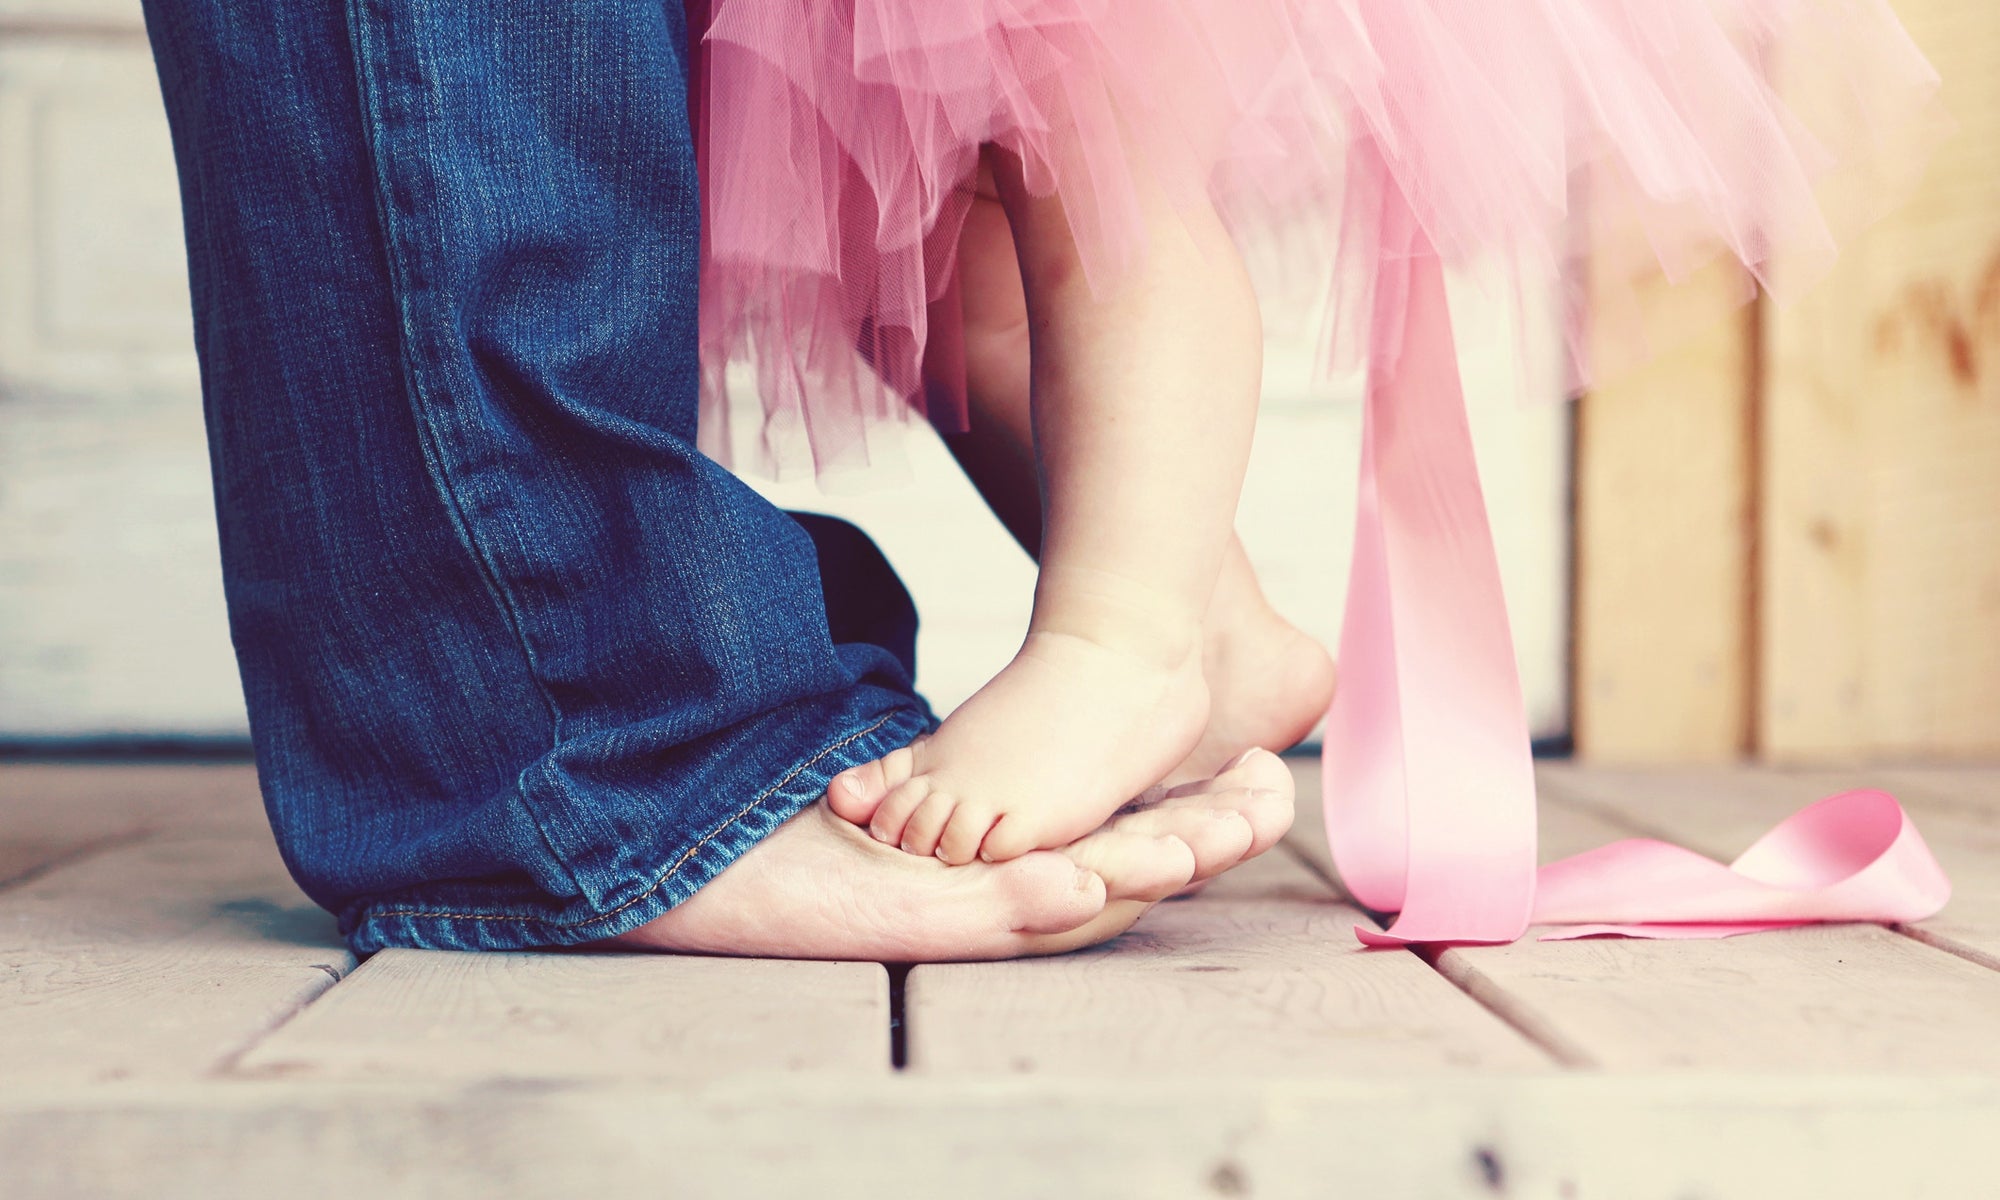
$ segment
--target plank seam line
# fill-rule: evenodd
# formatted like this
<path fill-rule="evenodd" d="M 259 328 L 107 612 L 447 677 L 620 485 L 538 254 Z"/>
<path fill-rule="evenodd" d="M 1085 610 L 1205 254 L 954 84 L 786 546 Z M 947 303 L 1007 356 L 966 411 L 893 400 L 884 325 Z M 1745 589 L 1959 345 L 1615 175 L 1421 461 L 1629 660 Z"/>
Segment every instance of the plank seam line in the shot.
<path fill-rule="evenodd" d="M 909 1010 L 907 1002 L 907 983 L 913 964 L 883 963 L 887 976 L 891 1071 L 898 1073 L 906 1071 L 908 1064 L 908 1040 Z"/>
<path fill-rule="evenodd" d="M 1962 959 L 1987 970 L 2000 971 L 2000 959 L 1973 946 L 1946 935 L 1898 922 L 1887 926 L 1893 931 L 1918 943 Z"/>
<path fill-rule="evenodd" d="M 1427 965 L 1447 982 L 1562 1067 L 1572 1070 L 1594 1070 L 1602 1066 L 1580 1046 L 1568 1040 L 1525 1008 L 1499 1003 L 1502 998 L 1511 999 L 1503 988 L 1462 958 L 1454 960 L 1464 964 L 1458 967 L 1446 967 L 1441 959 L 1452 950 L 1427 946 L 1407 948 L 1409 952 Z"/>
<path fill-rule="evenodd" d="M 309 995 L 278 1014 L 264 1028 L 252 1032 L 242 1044 L 219 1060 L 205 1075 L 212 1079 L 256 1079 L 262 1077 L 261 1073 L 240 1071 L 239 1067 L 243 1058 L 266 1043 L 320 1001 L 336 986 L 344 981 L 344 977 L 325 964 L 310 964 L 308 969 L 325 974 L 328 978 L 325 983 L 317 985 Z"/>
<path fill-rule="evenodd" d="M 109 851 L 135 844 L 154 836 L 155 830 L 148 828 L 108 836 L 86 843 L 29 867 L 12 876 L 0 879 L 0 893 L 28 885 L 54 872 Z"/>
<path fill-rule="evenodd" d="M 1288 835 L 1277 844 L 1298 863 L 1327 886 L 1340 901 L 1352 903 L 1352 899 L 1331 872 L 1325 868 L 1310 855 L 1300 848 L 1295 846 Z"/>
<path fill-rule="evenodd" d="M 1438 960 L 1439 953 L 1416 947 L 1407 947 L 1398 952 L 1411 954 L 1485 1011 L 1490 1013 L 1531 1045 L 1561 1066 L 1574 1069 L 1590 1069 L 1598 1065 L 1579 1047 L 1573 1045 L 1532 1017 L 1511 1012 L 1495 1003 L 1484 993 L 1488 990 L 1476 969 L 1462 972 L 1445 969 Z M 1325 883 L 1342 902 L 1353 904 L 1373 920 L 1383 924 L 1384 914 L 1369 910 L 1355 902 L 1329 870 L 1295 844 L 1289 836 L 1278 844 L 1316 877 Z"/>

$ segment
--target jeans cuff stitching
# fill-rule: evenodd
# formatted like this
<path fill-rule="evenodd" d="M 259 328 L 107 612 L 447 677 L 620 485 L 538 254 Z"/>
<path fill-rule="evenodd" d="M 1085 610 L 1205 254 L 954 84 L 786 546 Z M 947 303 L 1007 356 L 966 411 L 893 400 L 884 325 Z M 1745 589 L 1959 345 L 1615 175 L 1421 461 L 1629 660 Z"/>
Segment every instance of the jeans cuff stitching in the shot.
<path fill-rule="evenodd" d="M 554 921 L 544 917 L 519 915 L 464 913 L 415 909 L 387 910 L 369 915 L 364 921 L 392 917 L 428 917 L 463 920 L 489 921 L 537 922 L 563 929 L 576 929 L 610 919 L 651 896 L 670 881 L 704 846 L 746 816 L 760 804 L 820 761 L 888 724 L 898 714 L 890 713 L 869 726 L 825 748 L 810 759 L 803 762 L 687 850 L 646 890 L 610 911 L 573 922 Z"/>

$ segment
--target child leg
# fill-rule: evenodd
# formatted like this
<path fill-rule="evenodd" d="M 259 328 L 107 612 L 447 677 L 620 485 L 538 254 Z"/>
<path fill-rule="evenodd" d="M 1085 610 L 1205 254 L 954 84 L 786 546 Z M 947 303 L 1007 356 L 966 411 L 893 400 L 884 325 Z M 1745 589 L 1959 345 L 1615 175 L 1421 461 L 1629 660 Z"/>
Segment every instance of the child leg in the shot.
<path fill-rule="evenodd" d="M 1028 636 L 1017 658 L 928 738 L 911 746 L 889 773 L 894 785 L 869 822 L 880 839 L 957 862 L 979 855 L 996 861 L 1080 836 L 1174 767 L 1198 741 L 1208 713 L 1201 669 L 1201 623 L 1228 545 L 1254 417 L 1262 347 L 1255 300 L 1229 238 L 1213 212 L 1189 214 L 1149 195 L 1150 239 L 1142 264 L 1105 295 L 1090 290 L 1059 199 L 1031 195 L 1011 160 L 997 155 L 996 178 L 1015 242 L 1031 325 L 1032 423 L 1043 492 L 1042 567 Z"/>
<path fill-rule="evenodd" d="M 981 180 L 959 247 L 959 278 L 963 302 L 963 360 L 969 428 L 943 440 L 996 516 L 1030 555 L 1040 558 L 1042 517 L 1030 405 L 1029 321 L 1019 266 L 1004 210 L 989 175 Z M 1267 601 L 1246 552 L 1233 535 L 1203 621 L 1203 672 L 1211 699 L 1209 723 L 1197 747 L 1168 775 L 1167 782 L 1207 777 L 1252 746 L 1281 751 L 1305 737 L 1328 708 L 1335 680 L 1333 659 L 1324 647 L 1282 617 Z M 863 822 L 873 815 L 873 803 L 854 804 L 851 816 Z"/>

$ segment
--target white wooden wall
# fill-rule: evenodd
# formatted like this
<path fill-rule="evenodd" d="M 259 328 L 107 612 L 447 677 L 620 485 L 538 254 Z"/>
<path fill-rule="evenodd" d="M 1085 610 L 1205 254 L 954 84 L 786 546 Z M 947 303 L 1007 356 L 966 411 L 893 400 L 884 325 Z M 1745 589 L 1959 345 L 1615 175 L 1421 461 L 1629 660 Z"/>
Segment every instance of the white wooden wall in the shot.
<path fill-rule="evenodd" d="M 221 602 L 171 151 L 136 3 L 119 0 L 0 0 L 0 736 L 154 731 L 215 735 L 241 731 L 243 720 Z"/>
<path fill-rule="evenodd" d="M 0 0 L 0 739 L 114 733 L 224 735 L 242 731 L 244 720 L 222 610 L 170 148 L 135 0 Z M 827 498 L 808 486 L 768 489 L 781 503 L 847 515 L 870 529 L 910 582 L 924 617 L 921 683 L 943 709 L 957 703 L 1008 657 L 1025 621 L 1032 571 L 933 441 L 914 446 L 909 479 L 884 490 Z M 1557 404 L 1520 402 L 1522 370 L 1507 350 L 1512 340 L 1470 295 L 1461 307 L 1468 385 L 1532 713 L 1540 733 L 1565 728 L 1567 481 L 1566 412 Z M 1274 345 L 1272 377 L 1240 528 L 1276 604 L 1329 641 L 1337 631 L 1350 530 L 1359 414 L 1352 383 L 1311 386 L 1301 340 Z"/>

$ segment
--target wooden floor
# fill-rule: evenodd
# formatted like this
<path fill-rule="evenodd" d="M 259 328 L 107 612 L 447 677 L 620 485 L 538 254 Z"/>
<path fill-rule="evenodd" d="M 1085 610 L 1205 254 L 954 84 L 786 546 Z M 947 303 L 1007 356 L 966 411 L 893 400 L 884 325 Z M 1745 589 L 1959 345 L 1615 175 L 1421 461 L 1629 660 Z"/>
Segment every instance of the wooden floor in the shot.
<path fill-rule="evenodd" d="M 1164 905 L 1113 945 L 1051 961 L 916 968 L 613 955 L 483 955 L 388 951 L 358 967 L 282 870 L 245 767 L 0 766 L 0 1196 L 614 1196 L 1241 1196 L 1854 1197 L 2000 1196 L 1986 1149 L 2000 1131 L 2000 769 L 1925 768 L 1822 775 L 1736 770 L 1618 772 L 1553 765 L 1542 770 L 1544 852 L 1558 856 L 1634 833 L 1661 835 L 1725 858 L 1796 806 L 1843 786 L 1878 783 L 1901 795 L 1955 880 L 1958 895 L 1940 918 L 1912 927 L 1825 926 L 1716 942 L 1583 941 L 1418 953 L 1362 950 L 1307 818 L 1288 845 L 1190 901 Z"/>

